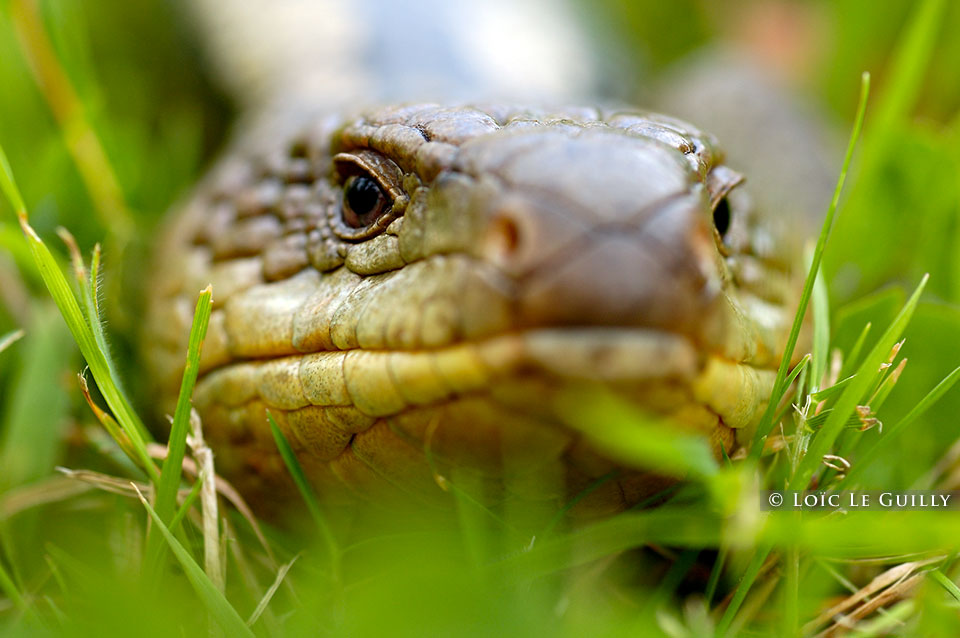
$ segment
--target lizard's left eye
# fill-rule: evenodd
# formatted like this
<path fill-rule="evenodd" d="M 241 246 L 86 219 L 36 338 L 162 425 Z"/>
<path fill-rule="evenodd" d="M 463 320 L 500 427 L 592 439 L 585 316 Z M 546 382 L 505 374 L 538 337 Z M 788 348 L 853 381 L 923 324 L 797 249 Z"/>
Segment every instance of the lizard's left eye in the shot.
<path fill-rule="evenodd" d="M 365 175 L 356 175 L 348 178 L 344 187 L 342 209 L 343 221 L 352 228 L 364 228 L 375 222 L 388 208 L 388 199 L 376 181 Z"/>
<path fill-rule="evenodd" d="M 730 228 L 731 220 L 731 214 L 730 205 L 727 197 L 723 197 L 717 203 L 713 211 L 713 218 L 714 226 L 721 240 L 723 240 Z"/>

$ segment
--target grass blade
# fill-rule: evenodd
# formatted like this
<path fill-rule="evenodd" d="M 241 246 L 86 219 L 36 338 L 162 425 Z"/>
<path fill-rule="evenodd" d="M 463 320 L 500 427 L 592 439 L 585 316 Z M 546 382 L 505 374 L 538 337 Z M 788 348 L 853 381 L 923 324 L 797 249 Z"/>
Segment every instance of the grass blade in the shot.
<path fill-rule="evenodd" d="M 271 413 L 267 410 L 267 418 L 278 449 L 311 515 L 320 531 L 329 553 L 336 573 L 338 573 L 337 565 L 339 558 L 339 551 L 334 536 L 320 507 L 318 500 L 301 467 L 287 439 L 277 425 Z"/>
<path fill-rule="evenodd" d="M 783 387 L 788 388 L 793 385 L 794 382 L 799 375 L 811 361 L 813 358 L 809 352 L 801 359 L 786 378 Z"/>
<path fill-rule="evenodd" d="M 298 555 L 292 558 L 289 562 L 281 566 L 274 581 L 266 592 L 249 618 L 247 622 L 248 626 L 252 626 L 258 621 L 260 617 L 266 609 L 272 598 L 282 583 L 287 574 L 299 557 Z"/>
<path fill-rule="evenodd" d="M 720 550 L 712 567 L 705 590 L 704 599 L 707 606 L 711 605 L 717 589 L 722 572 L 726 562 L 728 551 L 727 547 L 722 547 Z"/>
<path fill-rule="evenodd" d="M 28 612 L 28 608 L 24 599 L 13 580 L 0 562 L 0 589 L 10 600 L 17 609 L 24 613 Z"/>
<path fill-rule="evenodd" d="M 910 424 L 924 413 L 960 380 L 960 366 L 951 372 L 923 397 L 910 411 L 906 416 L 887 429 L 887 433 L 872 446 L 859 458 L 847 474 L 845 481 L 848 486 L 855 485 L 855 480 L 865 467 L 869 467 L 879 453 L 895 441 L 898 435 L 904 431 Z"/>
<path fill-rule="evenodd" d="M 856 367 L 861 352 L 872 327 L 872 322 L 867 322 L 864 326 L 853 346 L 846 356 L 840 371 L 839 378 L 843 379 L 850 376 Z"/>
<path fill-rule="evenodd" d="M 0 146 L 0 188 L 11 205 L 18 214 L 22 211 L 26 211 L 26 206 L 13 177 L 13 173 L 4 150 Z"/>
<path fill-rule="evenodd" d="M 103 326 L 98 305 L 98 296 L 100 252 L 98 244 L 94 250 L 92 260 L 92 273 L 88 274 L 84 264 L 82 255 L 75 239 L 66 228 L 58 227 L 57 234 L 68 248 L 73 266 L 78 288 L 81 306 L 98 347 L 111 371 L 116 370 Z M 120 382 L 119 375 L 112 374 L 112 378 L 117 387 L 122 389 Z"/>
<path fill-rule="evenodd" d="M 818 272 L 814 285 L 812 295 L 813 331 L 812 356 L 810 375 L 806 383 L 812 392 L 819 389 L 826 373 L 829 355 L 830 331 L 829 300 L 822 272 Z M 784 391 L 791 386 L 792 382 L 787 382 L 784 386 Z"/>
<path fill-rule="evenodd" d="M 853 153 L 861 132 L 870 85 L 870 75 L 864 71 L 861 80 L 861 91 L 855 120 L 836 187 L 832 198 L 816 245 L 799 304 L 778 371 L 771 398 L 757 428 L 750 450 L 750 458 L 755 461 L 761 456 L 764 442 L 774 424 L 773 417 L 785 388 L 783 384 L 799 335 L 820 267 L 825 246 L 830 234 L 839 200 L 849 168 Z"/>
<path fill-rule="evenodd" d="M 786 550 L 783 563 L 784 579 L 782 597 L 784 606 L 783 615 L 783 636 L 797 636 L 799 624 L 800 576 L 800 557 L 799 550 L 793 546 Z"/>
<path fill-rule="evenodd" d="M 717 636 L 724 636 L 731 627 L 736 615 L 771 551 L 771 545 L 767 544 L 757 548 L 756 552 L 747 567 L 735 591 L 734 595 L 719 622 L 717 628 Z"/>
<path fill-rule="evenodd" d="M 10 16 L 22 46 L 20 50 L 30 61 L 29 67 L 53 115 L 59 124 L 68 150 L 74 161 L 79 174 L 95 204 L 94 209 L 103 227 L 120 237 L 129 237 L 133 230 L 133 219 L 124 201 L 123 192 L 100 138 L 88 117 L 76 88 L 71 81 L 46 30 L 37 3 L 19 0 L 13 3 Z"/>
<path fill-rule="evenodd" d="M 23 330 L 16 330 L 0 336 L 0 352 L 3 352 L 4 350 L 23 337 L 25 333 Z"/>
<path fill-rule="evenodd" d="M 594 392 L 574 392 L 561 398 L 560 412 L 569 426 L 580 432 L 594 445 L 612 457 L 635 467 L 653 470 L 666 476 L 700 478 L 716 475 L 719 467 L 703 437 L 683 432 L 673 424 L 644 414 L 609 392 L 599 390 Z"/>
<path fill-rule="evenodd" d="M 949 578 L 938 569 L 933 569 L 928 574 L 936 581 L 958 602 L 960 602 L 960 588 Z"/>
<path fill-rule="evenodd" d="M 134 484 L 138 496 L 158 529 L 173 552 L 194 589 L 212 616 L 228 636 L 245 636 L 253 638 L 253 634 L 240 616 L 227 600 L 222 593 L 218 591 L 209 578 L 197 564 L 188 552 L 176 539 Z"/>
<path fill-rule="evenodd" d="M 947 3 L 943 0 L 925 0 L 913 15 L 906 29 L 906 35 L 900 38 L 888 74 L 887 89 L 878 101 L 875 127 L 882 133 L 888 133 L 896 123 L 905 119 L 915 104 L 919 94 L 919 89 L 924 78 L 924 71 L 928 68 L 937 39 L 936 32 L 943 23 L 943 17 Z"/>
<path fill-rule="evenodd" d="M 63 439 L 70 416 L 70 399 L 65 388 L 51 388 L 51 380 L 64 372 L 64 366 L 73 365 L 65 360 L 65 352 L 72 359 L 70 338 L 55 307 L 46 301 L 30 303 L 30 333 L 18 347 L 20 356 L 10 366 L 17 371 L 6 393 L 0 388 L 0 491 L 35 481 L 49 475 L 63 449 Z"/>
<path fill-rule="evenodd" d="M 176 531 L 177 527 L 183 520 L 186 516 L 198 497 L 203 484 L 202 476 L 198 478 L 192 486 L 190 491 L 185 498 L 183 502 L 176 512 L 169 526 L 170 529 Z"/>
<path fill-rule="evenodd" d="M 667 543 L 672 547 L 702 548 L 719 546 L 722 535 L 722 518 L 709 512 L 692 511 L 686 508 L 671 508 L 665 506 L 657 509 L 623 513 L 612 518 L 588 525 L 575 531 L 552 537 L 536 544 L 529 550 L 504 558 L 490 566 L 493 572 L 503 574 L 522 574 L 526 577 L 555 573 L 633 548 L 649 544 Z"/>
<path fill-rule="evenodd" d="M 854 376 L 851 375 L 841 379 L 836 383 L 810 395 L 812 400 L 817 402 L 825 400 L 838 394 L 853 380 Z"/>
<path fill-rule="evenodd" d="M 161 519 L 168 525 L 174 513 L 177 491 L 181 482 L 182 465 L 190 422 L 191 400 L 199 369 L 202 346 L 206 335 L 212 307 L 212 290 L 209 286 L 201 292 L 197 302 L 189 339 L 187 358 L 168 444 L 168 452 L 162 466 L 157 491 L 156 510 Z"/>

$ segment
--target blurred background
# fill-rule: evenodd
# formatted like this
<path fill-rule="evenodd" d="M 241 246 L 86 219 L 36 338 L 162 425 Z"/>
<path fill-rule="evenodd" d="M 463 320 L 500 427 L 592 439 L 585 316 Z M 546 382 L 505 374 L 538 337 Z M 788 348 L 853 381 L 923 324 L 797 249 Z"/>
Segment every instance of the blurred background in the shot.
<path fill-rule="evenodd" d="M 825 259 L 835 347 L 849 349 L 867 320 L 875 325 L 871 340 L 879 336 L 924 273 L 932 274 L 924 299 L 906 333 L 904 352 L 910 361 L 879 418 L 897 420 L 960 361 L 960 51 L 960 3 L 895 0 L 712 1 L 708 0 L 585 0 L 567 3 L 579 36 L 597 62 L 590 80 L 599 99 L 662 107 L 680 79 L 704 61 L 733 55 L 769 79 L 822 129 L 830 176 L 835 173 L 855 110 L 861 71 L 871 71 L 873 87 L 864 135 Z M 69 228 L 85 254 L 102 241 L 107 282 L 106 303 L 114 349 L 128 364 L 130 386 L 138 385 L 133 340 L 138 325 L 139 281 L 154 229 L 171 206 L 184 196 L 227 143 L 241 106 L 204 55 L 203 34 L 185 3 L 162 0 L 7 0 L 0 4 L 0 138 L 30 209 L 34 228 L 53 245 L 56 226 Z M 63 323 L 34 270 L 9 205 L 0 202 L 0 336 L 23 328 L 25 337 L 0 353 L 0 494 L 47 477 L 69 452 L 72 465 L 97 464 L 98 440 L 87 429 L 94 421 L 77 390 L 76 375 L 82 364 Z M 868 485 L 906 489 L 935 469 L 949 473 L 953 459 L 944 455 L 960 436 L 960 391 L 939 401 L 863 478 Z M 49 519 L 6 521 L 0 507 L 0 538 L 26 572 L 47 542 L 70 544 L 76 528 L 45 527 L 41 535 L 24 534 L 24 528 Z M 757 147 L 757 157 L 777 157 L 781 172 L 804 161 L 803 148 Z M 81 505 L 60 505 L 76 516 L 91 516 Z M 709 94 L 693 107 L 710 112 Z"/>

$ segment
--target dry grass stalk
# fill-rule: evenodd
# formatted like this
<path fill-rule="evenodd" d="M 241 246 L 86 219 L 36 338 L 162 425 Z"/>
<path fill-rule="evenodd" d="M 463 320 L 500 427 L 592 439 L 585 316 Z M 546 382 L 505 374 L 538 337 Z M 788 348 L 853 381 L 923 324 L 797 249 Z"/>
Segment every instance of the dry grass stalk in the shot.
<path fill-rule="evenodd" d="M 199 468 L 198 480 L 203 481 L 200 494 L 202 513 L 204 544 L 204 557 L 205 571 L 217 589 L 222 593 L 225 588 L 225 581 L 219 536 L 219 521 L 216 483 L 212 450 L 204 442 L 200 417 L 195 410 L 191 410 L 190 422 L 192 433 L 187 440 Z"/>
<path fill-rule="evenodd" d="M 862 588 L 827 610 L 803 627 L 804 634 L 812 633 L 816 628 L 828 622 L 832 619 L 836 619 L 832 625 L 818 635 L 827 638 L 852 627 L 855 622 L 864 618 L 882 606 L 906 596 L 923 575 L 915 573 L 918 569 L 943 559 L 939 557 L 925 560 L 903 563 L 895 566 L 878 575 Z"/>

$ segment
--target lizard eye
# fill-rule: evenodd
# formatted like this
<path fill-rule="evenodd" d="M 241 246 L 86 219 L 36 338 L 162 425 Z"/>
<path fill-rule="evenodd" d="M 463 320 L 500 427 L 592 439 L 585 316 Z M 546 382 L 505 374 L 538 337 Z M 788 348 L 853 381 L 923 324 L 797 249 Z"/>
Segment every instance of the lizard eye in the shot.
<path fill-rule="evenodd" d="M 714 226 L 722 241 L 730 229 L 731 217 L 730 205 L 727 197 L 723 197 L 716 205 L 713 211 L 713 220 Z"/>
<path fill-rule="evenodd" d="M 351 228 L 364 228 L 375 222 L 387 210 L 388 198 L 376 181 L 365 175 L 356 175 L 348 178 L 343 189 L 342 214 L 344 222 Z"/>
<path fill-rule="evenodd" d="M 707 176 L 706 181 L 707 191 L 712 208 L 712 221 L 716 234 L 718 250 L 725 256 L 729 256 L 737 243 L 737 237 L 742 235 L 741 223 L 734 217 L 743 217 L 738 213 L 734 213 L 739 210 L 741 202 L 737 193 L 737 188 L 744 180 L 744 176 L 721 164 L 713 168 Z"/>
<path fill-rule="evenodd" d="M 336 181 L 342 185 L 342 192 L 337 213 L 333 217 L 333 231 L 342 239 L 353 241 L 370 238 L 385 230 L 388 225 L 403 213 L 409 198 L 402 188 L 403 173 L 394 162 L 372 151 L 361 150 L 349 153 L 339 153 L 333 160 Z"/>

